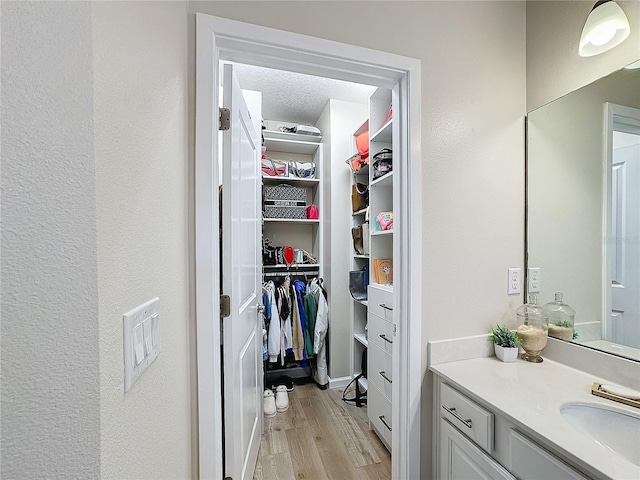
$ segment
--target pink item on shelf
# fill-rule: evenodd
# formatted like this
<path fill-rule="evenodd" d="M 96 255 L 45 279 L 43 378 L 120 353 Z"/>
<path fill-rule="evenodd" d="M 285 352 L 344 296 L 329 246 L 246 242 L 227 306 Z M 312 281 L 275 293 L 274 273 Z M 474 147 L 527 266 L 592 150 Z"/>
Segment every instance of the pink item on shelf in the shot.
<path fill-rule="evenodd" d="M 393 212 L 380 212 L 377 216 L 377 220 L 380 226 L 381 230 L 391 230 L 393 227 Z"/>

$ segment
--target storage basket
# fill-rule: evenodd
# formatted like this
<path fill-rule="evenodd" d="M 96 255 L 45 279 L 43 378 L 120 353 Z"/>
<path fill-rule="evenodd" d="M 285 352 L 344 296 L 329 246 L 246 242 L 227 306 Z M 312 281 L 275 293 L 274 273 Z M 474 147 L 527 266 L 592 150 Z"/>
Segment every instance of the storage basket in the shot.
<path fill-rule="evenodd" d="M 265 202 L 264 211 L 264 218 L 293 219 L 306 219 L 306 206 L 282 205 L 274 204 L 270 205 Z"/>
<path fill-rule="evenodd" d="M 286 184 L 278 185 L 264 185 L 264 218 L 293 219 L 307 219 L 306 211 L 307 205 L 307 188 L 296 187 Z"/>
<path fill-rule="evenodd" d="M 299 201 L 304 202 L 306 208 L 307 192 L 307 188 L 296 187 L 286 184 L 280 184 L 278 185 L 264 185 L 264 200 L 285 201 Z"/>

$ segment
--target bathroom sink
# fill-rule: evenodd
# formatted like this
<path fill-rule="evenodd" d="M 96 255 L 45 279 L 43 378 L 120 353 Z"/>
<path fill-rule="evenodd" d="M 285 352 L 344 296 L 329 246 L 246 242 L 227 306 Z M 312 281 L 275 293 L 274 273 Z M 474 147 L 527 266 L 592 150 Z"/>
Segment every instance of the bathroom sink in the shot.
<path fill-rule="evenodd" d="M 636 465 L 640 465 L 640 412 L 636 414 L 620 408 L 598 404 L 582 402 L 570 402 L 562 405 L 560 409 L 561 415 L 571 426 L 592 438 L 597 444 L 601 445 Z"/>

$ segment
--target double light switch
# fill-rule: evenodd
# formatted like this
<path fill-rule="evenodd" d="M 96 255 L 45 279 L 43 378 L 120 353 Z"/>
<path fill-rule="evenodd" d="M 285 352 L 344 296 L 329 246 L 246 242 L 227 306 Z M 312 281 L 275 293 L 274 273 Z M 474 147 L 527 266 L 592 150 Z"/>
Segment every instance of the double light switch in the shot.
<path fill-rule="evenodd" d="M 160 350 L 159 299 L 157 297 L 124 314 L 123 319 L 125 392 L 129 390 L 133 384 L 155 359 Z"/>

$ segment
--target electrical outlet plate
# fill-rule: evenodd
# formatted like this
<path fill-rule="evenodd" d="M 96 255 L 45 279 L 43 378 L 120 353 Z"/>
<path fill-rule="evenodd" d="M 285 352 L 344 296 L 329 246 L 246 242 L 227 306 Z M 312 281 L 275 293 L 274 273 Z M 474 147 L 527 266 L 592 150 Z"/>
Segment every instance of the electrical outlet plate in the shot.
<path fill-rule="evenodd" d="M 126 393 L 158 355 L 161 347 L 160 336 L 159 298 L 157 297 L 123 314 L 124 380 L 124 389 Z"/>
<path fill-rule="evenodd" d="M 521 268 L 508 268 L 508 295 L 517 294 L 521 294 Z"/>
<path fill-rule="evenodd" d="M 527 269 L 527 289 L 528 293 L 539 293 L 541 290 L 541 276 L 539 267 L 532 267 Z"/>

